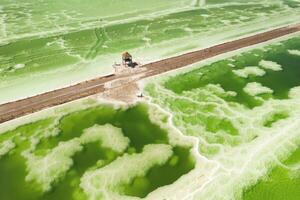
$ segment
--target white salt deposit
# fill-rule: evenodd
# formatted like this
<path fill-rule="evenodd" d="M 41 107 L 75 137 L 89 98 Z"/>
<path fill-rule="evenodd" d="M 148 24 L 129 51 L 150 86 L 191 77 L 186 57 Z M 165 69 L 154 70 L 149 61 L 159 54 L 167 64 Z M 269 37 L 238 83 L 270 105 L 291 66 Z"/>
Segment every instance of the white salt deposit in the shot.
<path fill-rule="evenodd" d="M 246 67 L 242 69 L 234 70 L 233 71 L 234 74 L 238 76 L 243 78 L 247 78 L 251 75 L 256 76 L 261 76 L 265 75 L 265 71 L 264 70 L 259 68 L 255 66 L 251 66 L 253 67 Z"/>
<path fill-rule="evenodd" d="M 288 50 L 288 53 L 292 55 L 300 56 L 300 50 Z"/>
<path fill-rule="evenodd" d="M 25 64 L 21 63 L 20 64 L 16 64 L 14 67 L 14 69 L 20 69 L 25 67 Z"/>
<path fill-rule="evenodd" d="M 259 64 L 262 68 L 271 70 L 276 71 L 281 71 L 282 69 L 281 65 L 278 64 L 278 63 L 271 61 L 262 60 Z"/>
<path fill-rule="evenodd" d="M 273 90 L 269 88 L 264 86 L 261 83 L 253 82 L 252 83 L 248 83 L 243 90 L 248 94 L 252 96 L 255 96 L 260 94 L 273 93 Z"/>

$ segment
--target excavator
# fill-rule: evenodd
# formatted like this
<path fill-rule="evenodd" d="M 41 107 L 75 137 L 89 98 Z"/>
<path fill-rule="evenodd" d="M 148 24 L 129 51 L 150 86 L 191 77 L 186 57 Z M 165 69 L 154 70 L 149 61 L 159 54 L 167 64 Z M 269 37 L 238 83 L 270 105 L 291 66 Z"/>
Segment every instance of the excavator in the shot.
<path fill-rule="evenodd" d="M 115 74 L 121 74 L 134 73 L 137 69 L 140 64 L 136 62 L 133 61 L 133 59 L 132 55 L 128 52 L 124 52 L 122 55 L 122 64 L 117 64 L 116 62 L 113 66 L 115 70 Z"/>
<path fill-rule="evenodd" d="M 123 65 L 129 67 L 134 68 L 139 65 L 137 64 L 139 63 L 133 62 L 133 60 L 132 55 L 127 52 L 124 52 L 122 55 L 122 63 Z"/>

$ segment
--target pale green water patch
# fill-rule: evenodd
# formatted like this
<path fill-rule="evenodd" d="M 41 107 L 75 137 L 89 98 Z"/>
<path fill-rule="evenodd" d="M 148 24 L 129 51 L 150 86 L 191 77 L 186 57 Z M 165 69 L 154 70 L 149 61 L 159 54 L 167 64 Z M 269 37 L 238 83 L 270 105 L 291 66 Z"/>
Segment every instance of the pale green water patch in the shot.
<path fill-rule="evenodd" d="M 136 196 L 142 198 L 146 197 L 149 193 L 162 186 L 171 184 L 184 174 L 188 173 L 188 172 L 194 168 L 195 164 L 194 158 L 190 154 L 190 149 L 181 147 L 173 147 L 173 154 L 171 158 L 165 164 L 156 166 L 150 169 L 145 176 L 136 177 L 132 180 L 130 184 L 120 186 L 121 193 L 130 196 Z"/>
<path fill-rule="evenodd" d="M 256 184 L 252 186 L 245 190 L 242 199 L 249 200 L 263 199 L 266 200 L 295 200 L 299 199 L 300 193 L 300 148 L 298 147 L 294 152 L 287 160 L 282 163 L 288 167 L 278 166 L 273 169 L 262 179 Z"/>
<path fill-rule="evenodd" d="M 276 113 L 275 113 L 265 120 L 267 121 L 264 122 L 264 126 L 269 127 L 270 127 L 275 123 L 281 120 L 288 118 L 289 116 L 288 112 L 278 112 Z"/>
<path fill-rule="evenodd" d="M 272 15 L 272 12 L 282 12 L 286 9 L 276 4 L 268 4 L 263 7 L 259 4 L 241 5 L 228 5 L 221 7 L 214 7 L 206 9 L 197 8 L 156 17 L 150 19 L 146 18 L 131 22 L 127 22 L 110 25 L 101 25 L 90 28 L 57 34 L 54 36 L 32 38 L 28 38 L 0 46 L 0 53 L 1 73 L 6 79 L 10 77 L 17 77 L 21 75 L 51 71 L 71 65 L 80 63 L 84 65 L 99 56 L 107 55 L 121 52 L 137 48 L 150 46 L 171 40 L 194 36 L 195 34 L 204 33 L 224 26 L 224 21 L 228 21 L 227 27 L 252 21 L 260 17 L 259 14 Z M 15 66 L 19 64 L 25 65 L 21 70 Z M 100 24 L 102 22 L 98 19 Z"/>

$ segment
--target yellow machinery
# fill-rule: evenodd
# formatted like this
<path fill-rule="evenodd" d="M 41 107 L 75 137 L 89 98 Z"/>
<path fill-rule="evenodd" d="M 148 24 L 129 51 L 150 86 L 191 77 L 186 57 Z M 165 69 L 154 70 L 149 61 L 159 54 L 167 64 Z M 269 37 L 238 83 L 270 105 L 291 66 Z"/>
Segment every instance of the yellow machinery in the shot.
<path fill-rule="evenodd" d="M 135 62 L 133 62 L 132 55 L 127 52 L 126 52 L 122 54 L 122 63 L 123 65 L 128 67 L 135 68 L 138 64 Z"/>

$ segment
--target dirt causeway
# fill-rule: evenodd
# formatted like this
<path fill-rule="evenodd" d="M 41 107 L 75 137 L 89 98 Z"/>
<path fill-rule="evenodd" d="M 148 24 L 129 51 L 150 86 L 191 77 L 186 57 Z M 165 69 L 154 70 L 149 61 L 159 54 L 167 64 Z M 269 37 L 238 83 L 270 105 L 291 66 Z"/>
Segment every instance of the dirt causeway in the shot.
<path fill-rule="evenodd" d="M 177 56 L 144 65 L 140 67 L 142 69 L 133 74 L 115 75 L 114 74 L 107 76 L 101 77 L 71 86 L 24 99 L 0 105 L 0 123 L 7 121 L 50 107 L 58 105 L 95 94 L 104 92 L 108 90 L 115 89 L 118 87 L 122 87 L 142 79 L 186 66 L 217 55 L 265 42 L 276 38 L 300 31 L 300 22 L 299 24 L 291 25 L 261 33 L 255 35 L 232 41 L 221 44 L 204 49 Z M 110 82 L 115 82 L 119 79 L 120 80 L 128 80 L 127 83 L 123 81 L 119 81 L 123 84 L 116 84 L 112 87 L 104 87 Z M 133 76 L 139 78 L 132 78 Z"/>

